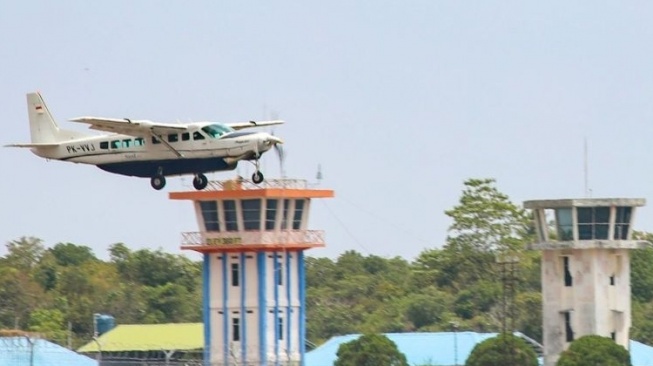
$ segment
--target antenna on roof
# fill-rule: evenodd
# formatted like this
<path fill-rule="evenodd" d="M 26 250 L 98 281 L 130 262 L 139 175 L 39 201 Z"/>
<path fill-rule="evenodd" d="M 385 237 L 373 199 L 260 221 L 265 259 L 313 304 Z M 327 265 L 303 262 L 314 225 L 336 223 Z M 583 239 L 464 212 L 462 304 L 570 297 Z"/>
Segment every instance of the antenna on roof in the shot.
<path fill-rule="evenodd" d="M 588 148 L 587 137 L 584 137 L 584 184 L 585 198 L 590 198 L 591 196 L 591 190 L 589 187 L 589 180 L 588 175 L 589 177 L 588 166 Z"/>
<path fill-rule="evenodd" d="M 323 180 L 322 167 L 321 169 L 321 164 L 318 164 L 317 172 L 316 177 L 317 181 L 317 185 L 320 185 L 322 178 Z"/>

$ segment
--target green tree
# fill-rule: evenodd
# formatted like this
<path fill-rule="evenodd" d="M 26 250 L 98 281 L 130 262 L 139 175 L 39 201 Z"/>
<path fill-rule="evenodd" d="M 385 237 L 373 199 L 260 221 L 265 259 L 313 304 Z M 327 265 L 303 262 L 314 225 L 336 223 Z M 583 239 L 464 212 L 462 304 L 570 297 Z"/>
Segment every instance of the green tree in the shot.
<path fill-rule="evenodd" d="M 524 340 L 511 334 L 500 334 L 499 336 L 488 339 L 476 345 L 466 361 L 465 366 L 538 366 L 537 356 L 531 346 Z"/>
<path fill-rule="evenodd" d="M 14 268 L 26 271 L 31 270 L 39 261 L 45 250 L 42 240 L 34 237 L 21 237 L 20 239 L 11 241 L 6 244 L 8 254 L 5 257 L 7 263 Z"/>
<path fill-rule="evenodd" d="M 48 250 L 53 255 L 60 266 L 77 266 L 87 261 L 97 260 L 92 251 L 92 249 L 86 246 L 81 246 L 70 243 L 58 243 L 52 248 Z"/>
<path fill-rule="evenodd" d="M 64 316 L 62 312 L 55 309 L 51 310 L 45 309 L 37 309 L 30 314 L 29 319 L 29 330 L 33 332 L 37 332 L 45 336 L 49 340 L 60 344 L 64 343 L 67 337 L 67 332 L 65 328 Z"/>
<path fill-rule="evenodd" d="M 405 355 L 399 351 L 395 343 L 384 335 L 378 334 L 365 334 L 356 339 L 346 343 L 341 344 L 337 352 L 337 359 L 334 366 L 408 366 Z"/>
<path fill-rule="evenodd" d="M 438 272 L 438 283 L 443 286 L 450 286 L 457 289 L 466 288 L 471 284 L 481 280 L 496 278 L 495 271 L 497 257 L 505 255 L 521 255 L 524 245 L 530 238 L 531 221 L 525 211 L 510 201 L 508 196 L 502 193 L 496 188 L 494 179 L 470 179 L 464 182 L 465 188 L 460 199 L 459 204 L 452 209 L 444 213 L 454 221 L 449 229 L 449 235 L 438 262 L 441 267 Z"/>
<path fill-rule="evenodd" d="M 617 344 L 609 338 L 603 337 L 596 335 L 589 335 L 579 338 L 572 342 L 567 350 L 562 353 L 556 365 L 559 366 L 583 366 L 587 365 L 606 366 L 631 366 L 629 353 L 625 348 Z"/>
<path fill-rule="evenodd" d="M 631 292 L 634 299 L 644 302 L 650 302 L 653 298 L 653 247 L 649 247 L 632 252 L 631 257 Z M 653 234 L 644 232 L 635 232 L 633 236 L 635 239 L 642 240 L 646 240 L 653 243 Z"/>

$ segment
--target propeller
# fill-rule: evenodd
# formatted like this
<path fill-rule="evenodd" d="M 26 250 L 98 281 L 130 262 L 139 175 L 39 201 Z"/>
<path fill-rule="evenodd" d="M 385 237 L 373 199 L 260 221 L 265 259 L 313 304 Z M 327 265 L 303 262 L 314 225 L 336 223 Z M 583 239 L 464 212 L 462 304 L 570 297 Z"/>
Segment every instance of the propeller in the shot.
<path fill-rule="evenodd" d="M 285 160 L 285 153 L 282 145 L 283 141 L 279 139 L 274 135 L 274 131 L 272 131 L 271 134 L 275 141 L 273 146 L 277 154 L 278 159 L 279 159 L 280 168 L 280 172 L 281 178 L 285 178 L 284 164 Z"/>

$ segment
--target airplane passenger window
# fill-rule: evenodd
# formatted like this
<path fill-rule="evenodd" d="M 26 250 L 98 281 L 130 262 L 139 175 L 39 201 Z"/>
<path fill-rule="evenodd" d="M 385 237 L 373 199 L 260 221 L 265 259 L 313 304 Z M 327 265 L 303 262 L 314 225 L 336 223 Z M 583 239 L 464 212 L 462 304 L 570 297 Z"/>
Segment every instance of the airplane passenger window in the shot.
<path fill-rule="evenodd" d="M 139 137 L 134 139 L 134 146 L 144 146 L 145 142 L 144 138 Z"/>
<path fill-rule="evenodd" d="M 117 149 L 121 147 L 121 141 L 119 140 L 113 140 L 115 141 L 111 141 L 111 148 L 113 149 Z"/>
<path fill-rule="evenodd" d="M 177 142 L 179 139 L 179 135 L 177 134 L 169 134 L 168 137 L 168 141 L 171 142 Z"/>
<path fill-rule="evenodd" d="M 187 133 L 183 133 L 181 134 L 182 140 L 182 141 L 186 141 L 190 140 L 190 133 L 186 132 Z"/>
<path fill-rule="evenodd" d="M 109 142 L 107 141 L 104 141 L 100 142 L 100 149 L 109 149 Z"/>
<path fill-rule="evenodd" d="M 152 139 L 152 143 L 155 144 L 159 144 L 162 142 L 159 139 L 153 136 Z"/>
<path fill-rule="evenodd" d="M 127 139 L 123 140 L 122 148 L 123 147 L 127 148 L 131 146 L 132 142 L 132 140 L 128 139 Z"/>
<path fill-rule="evenodd" d="M 195 131 L 193 134 L 193 140 L 202 140 L 206 138 L 199 132 L 199 131 Z"/>

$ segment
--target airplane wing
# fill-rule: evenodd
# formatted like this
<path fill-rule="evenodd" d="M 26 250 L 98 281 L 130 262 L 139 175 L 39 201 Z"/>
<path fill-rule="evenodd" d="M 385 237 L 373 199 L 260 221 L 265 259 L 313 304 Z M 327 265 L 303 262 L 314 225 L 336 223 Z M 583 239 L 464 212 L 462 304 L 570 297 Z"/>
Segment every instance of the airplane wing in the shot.
<path fill-rule="evenodd" d="M 283 124 L 285 122 L 282 120 L 273 120 L 269 121 L 251 121 L 245 122 L 229 123 L 225 123 L 225 126 L 226 125 L 234 129 L 234 130 L 238 130 L 247 128 L 260 127 L 266 126 Z"/>
<path fill-rule="evenodd" d="M 4 147 L 15 147 L 28 148 L 49 147 L 54 147 L 58 146 L 63 142 L 55 142 L 53 143 L 24 143 L 12 144 L 4 145 Z"/>
<path fill-rule="evenodd" d="M 129 135 L 136 136 L 141 136 L 145 134 L 150 134 L 161 135 L 169 133 L 176 133 L 188 130 L 188 126 L 184 124 L 172 124 L 155 122 L 147 120 L 140 120 L 120 119 L 96 117 L 90 117 L 86 116 L 71 119 L 71 121 L 89 124 L 90 129 Z"/>

